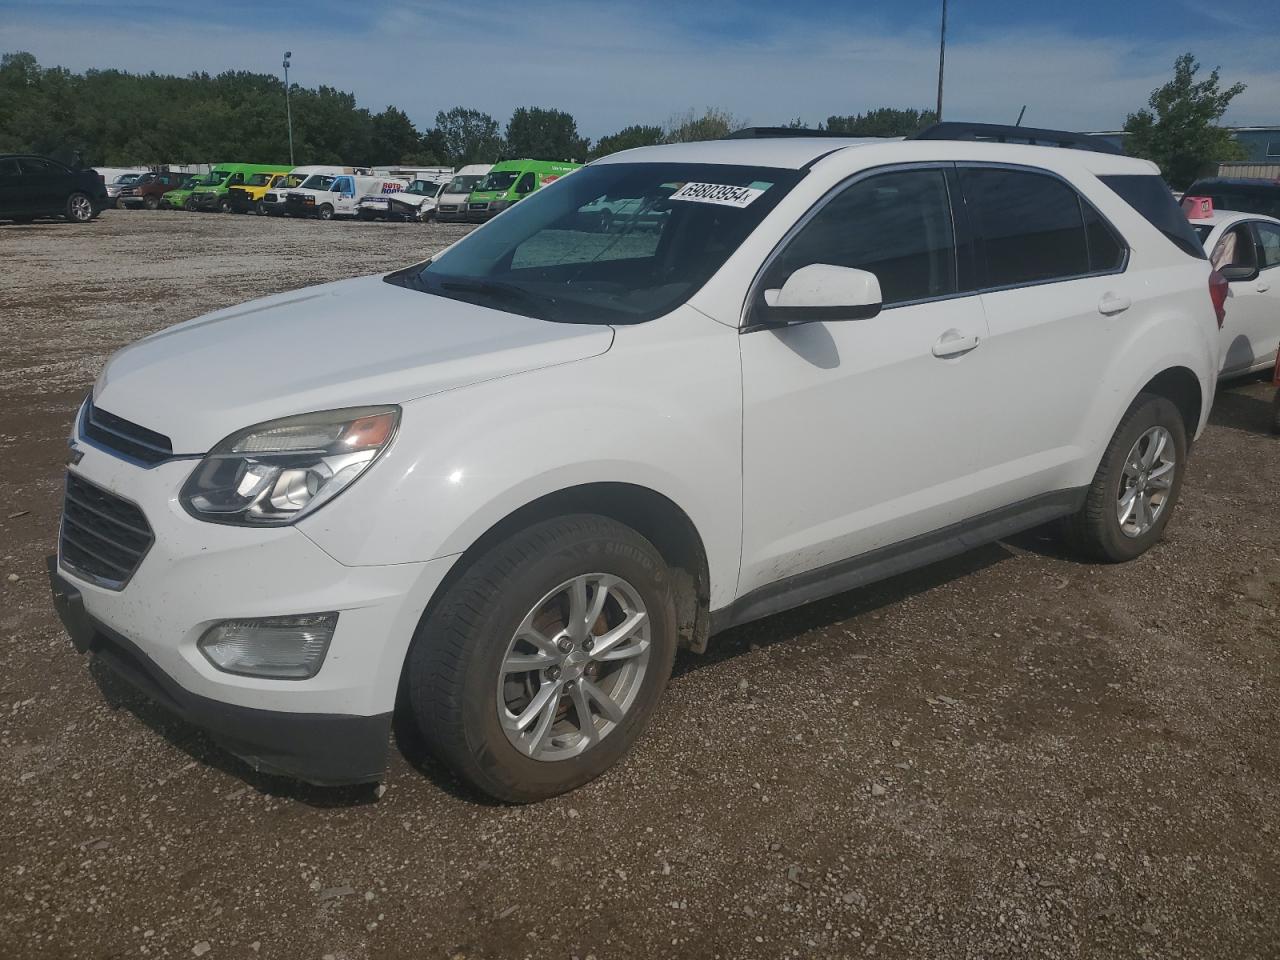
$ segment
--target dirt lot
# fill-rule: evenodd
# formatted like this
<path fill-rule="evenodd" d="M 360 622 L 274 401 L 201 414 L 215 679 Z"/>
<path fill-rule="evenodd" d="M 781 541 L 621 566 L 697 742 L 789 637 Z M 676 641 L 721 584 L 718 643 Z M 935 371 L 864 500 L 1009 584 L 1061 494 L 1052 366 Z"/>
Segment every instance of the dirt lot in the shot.
<path fill-rule="evenodd" d="M 110 351 L 162 326 L 257 295 L 403 264 L 445 244 L 464 228 L 289 222 L 232 216 L 110 211 L 93 224 L 0 228 L 0 957 L 553 958 L 1032 957 L 1273 958 L 1280 954 L 1280 657 L 1277 653 L 1280 576 L 1280 441 L 1264 434 L 1269 386 L 1255 381 L 1221 391 L 1213 423 L 1196 450 L 1179 513 L 1164 545 L 1123 568 L 1078 565 L 1037 534 L 718 637 L 708 657 L 683 656 L 655 726 L 617 771 L 568 797 L 522 809 L 487 804 L 464 792 L 405 738 L 394 753 L 385 793 L 311 790 L 254 775 L 191 729 L 109 684 L 102 691 L 53 618 L 42 568 L 56 536 L 64 436 L 74 408 Z"/>

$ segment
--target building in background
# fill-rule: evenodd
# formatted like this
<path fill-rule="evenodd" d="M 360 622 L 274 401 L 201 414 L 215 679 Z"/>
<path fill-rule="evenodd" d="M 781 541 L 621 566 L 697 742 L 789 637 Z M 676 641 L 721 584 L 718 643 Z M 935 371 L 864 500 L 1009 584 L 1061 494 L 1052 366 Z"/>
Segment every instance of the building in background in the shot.
<path fill-rule="evenodd" d="M 1219 165 L 1218 175 L 1236 177 L 1280 179 L 1280 125 L 1227 127 L 1246 152 L 1245 160 L 1224 162 Z M 1123 149 L 1127 132 L 1114 131 L 1098 131 L 1093 134 Z"/>

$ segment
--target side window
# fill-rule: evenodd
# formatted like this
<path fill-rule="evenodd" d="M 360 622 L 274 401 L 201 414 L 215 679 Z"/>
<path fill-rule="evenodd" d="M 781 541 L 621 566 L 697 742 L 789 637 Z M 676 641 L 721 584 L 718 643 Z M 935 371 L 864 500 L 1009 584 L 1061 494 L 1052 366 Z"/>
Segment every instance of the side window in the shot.
<path fill-rule="evenodd" d="M 0 177 L 17 177 L 21 175 L 21 171 L 17 159 L 12 158 L 0 160 Z"/>
<path fill-rule="evenodd" d="M 943 170 L 920 170 L 880 174 L 853 184 L 826 204 L 798 233 L 771 268 L 769 286 L 780 284 L 796 269 L 818 263 L 864 269 L 878 276 L 885 305 L 944 296 L 957 292 L 955 241 L 947 185 Z"/>
<path fill-rule="evenodd" d="M 56 172 L 56 167 L 52 164 L 45 160 L 37 158 L 29 158 L 25 157 L 20 160 L 23 173 L 30 175 L 46 175 Z"/>
<path fill-rule="evenodd" d="M 353 192 L 349 177 L 337 177 L 333 183 L 331 192 L 344 193 L 348 193 Z"/>
<path fill-rule="evenodd" d="M 526 172 L 520 179 L 516 185 L 515 189 L 516 193 L 522 195 L 532 192 L 535 188 L 535 175 L 531 172 Z"/>
<path fill-rule="evenodd" d="M 1227 231 L 1215 247 L 1211 259 L 1214 268 L 1219 270 L 1225 267 L 1246 267 L 1252 269 L 1257 266 L 1256 250 L 1248 223 L 1237 226 Z"/>
<path fill-rule="evenodd" d="M 244 184 L 244 175 L 241 173 L 234 173 L 228 181 L 228 186 Z"/>
<path fill-rule="evenodd" d="M 1089 273 L 1089 253 L 1079 197 L 1073 188 L 1051 176 L 1027 171 L 974 167 L 961 170 L 968 207 L 985 249 L 987 287 L 1003 287 L 1064 279 Z"/>
<path fill-rule="evenodd" d="M 1088 202 L 1082 202 L 1088 252 L 1089 270 L 1093 273 L 1100 273 L 1118 270 L 1123 265 L 1126 251 L 1125 246 L 1109 223 Z"/>
<path fill-rule="evenodd" d="M 1257 230 L 1262 254 L 1262 265 L 1264 269 L 1280 266 L 1280 226 L 1263 222 L 1256 222 L 1255 226 Z"/>

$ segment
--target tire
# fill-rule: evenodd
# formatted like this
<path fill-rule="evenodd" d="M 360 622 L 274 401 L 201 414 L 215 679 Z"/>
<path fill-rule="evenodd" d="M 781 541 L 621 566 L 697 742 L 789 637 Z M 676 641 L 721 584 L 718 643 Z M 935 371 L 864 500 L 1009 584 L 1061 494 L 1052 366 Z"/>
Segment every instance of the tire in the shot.
<path fill-rule="evenodd" d="M 153 195 L 145 197 L 144 205 L 147 210 L 154 211 L 159 208 L 160 202 L 158 198 Z"/>
<path fill-rule="evenodd" d="M 334 216 L 334 208 L 328 204 L 322 204 L 317 211 L 317 216 L 322 220 L 332 220 Z"/>
<path fill-rule="evenodd" d="M 196 207 L 193 199 L 189 198 L 184 202 L 183 209 L 189 212 L 196 212 L 197 208 Z"/>
<path fill-rule="evenodd" d="M 257 200 L 253 206 L 253 213 L 258 216 L 264 216 L 266 212 L 262 200 Z"/>
<path fill-rule="evenodd" d="M 67 220 L 74 223 L 87 223 L 96 217 L 91 198 L 82 192 L 73 192 L 68 197 L 65 208 Z"/>
<path fill-rule="evenodd" d="M 230 200 L 226 198 L 222 198 L 218 203 L 217 207 L 219 212 L 225 214 L 229 214 L 233 212 L 233 208 Z"/>
<path fill-rule="evenodd" d="M 1158 395 L 1143 393 L 1134 400 L 1117 428 L 1090 485 L 1083 507 L 1067 521 L 1067 540 L 1086 558 L 1107 562 L 1124 562 L 1138 557 L 1160 540 L 1177 504 L 1186 464 L 1188 451 L 1186 428 L 1181 414 L 1171 401 Z M 1129 499 L 1134 508 L 1125 521 L 1121 521 L 1122 503 L 1136 487 L 1136 496 Z M 1130 454 L 1136 454 L 1134 466 L 1130 468 Z"/>
<path fill-rule="evenodd" d="M 669 678 L 676 648 L 676 619 L 668 571 L 657 549 L 634 530 L 599 515 L 573 515 L 540 522 L 493 546 L 452 584 L 420 624 L 408 658 L 408 695 L 413 715 L 428 748 L 476 789 L 502 801 L 520 803 L 545 799 L 579 787 L 603 773 L 629 751 L 652 715 Z M 580 580 L 589 583 L 593 576 L 613 577 L 602 614 L 587 629 L 598 636 L 644 612 L 633 631 L 612 651 L 633 650 L 632 657 L 596 662 L 585 639 L 565 655 L 551 640 L 565 642 L 569 591 L 556 592 Z M 539 623 L 543 641 L 564 666 L 503 673 L 502 666 L 539 648 L 515 636 L 525 621 Z M 501 717 L 527 708 L 555 726 L 538 739 L 539 722 L 530 723 L 523 734 L 508 733 Z M 606 716 L 588 692 L 602 690 L 622 701 L 610 701 L 617 716 Z M 546 692 L 547 709 L 533 710 L 533 683 Z M 579 720 L 579 702 L 588 704 L 591 737 Z M 581 595 L 587 607 L 599 595 L 587 585 Z M 512 739 L 524 737 L 524 750 Z M 537 759 L 529 749 L 545 750 Z"/>

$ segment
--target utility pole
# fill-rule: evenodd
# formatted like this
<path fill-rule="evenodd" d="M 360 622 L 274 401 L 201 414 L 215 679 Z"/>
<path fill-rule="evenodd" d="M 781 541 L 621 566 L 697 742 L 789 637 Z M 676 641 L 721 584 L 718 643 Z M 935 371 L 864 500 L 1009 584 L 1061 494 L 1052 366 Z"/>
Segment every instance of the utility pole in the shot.
<path fill-rule="evenodd" d="M 936 108 L 937 122 L 941 122 L 943 117 L 943 100 L 945 57 L 945 50 L 947 19 L 947 0 L 942 0 L 942 9 L 937 93 L 937 104 Z"/>
<path fill-rule="evenodd" d="M 290 161 L 291 167 L 295 165 L 294 158 L 294 150 L 292 133 L 291 110 L 289 91 L 289 87 L 288 72 L 290 65 L 291 52 L 285 51 L 283 63 L 286 105 Z"/>

